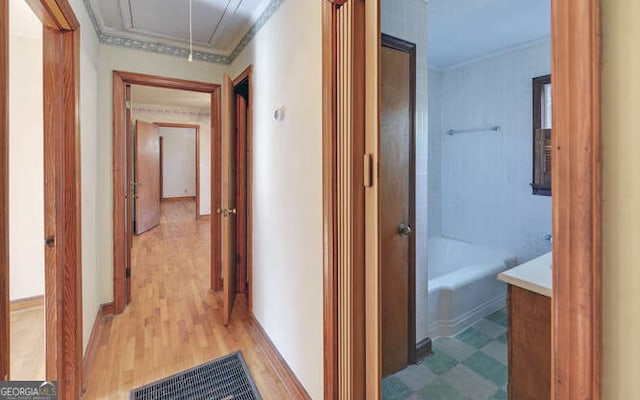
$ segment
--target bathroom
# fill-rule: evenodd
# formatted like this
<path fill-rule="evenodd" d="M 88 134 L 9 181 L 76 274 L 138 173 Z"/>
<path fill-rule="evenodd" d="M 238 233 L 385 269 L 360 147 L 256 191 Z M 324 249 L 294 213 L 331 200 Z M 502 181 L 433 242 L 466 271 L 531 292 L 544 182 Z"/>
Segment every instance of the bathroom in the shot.
<path fill-rule="evenodd" d="M 406 328 L 414 330 L 416 347 L 410 346 L 406 366 L 401 362 L 383 369 L 383 399 L 419 398 L 442 399 L 468 398 L 482 399 L 519 398 L 508 387 L 509 365 L 507 350 L 509 322 L 507 294 L 513 284 L 524 280 L 517 272 L 545 262 L 544 278 L 534 271 L 535 282 L 526 282 L 522 287 L 545 286 L 536 280 L 542 279 L 549 287 L 537 290 L 537 296 L 550 290 L 550 260 L 552 222 L 550 179 L 551 92 L 550 5 L 548 1 L 529 0 L 517 3 L 497 0 L 468 2 L 444 0 L 383 0 L 381 5 L 382 45 L 411 57 L 408 82 L 414 92 L 409 103 L 412 134 L 411 160 L 416 169 L 409 174 L 413 197 L 407 220 L 415 225 L 409 242 L 415 269 L 409 273 L 415 317 Z M 383 318 L 383 363 L 405 351 L 397 338 L 385 339 L 405 330 L 385 327 Z M 386 118 L 394 115 L 385 112 L 385 93 L 397 93 L 385 88 L 385 57 L 383 50 L 382 130 L 381 180 L 385 177 L 385 139 Z M 385 289 L 383 285 L 383 316 L 385 312 Z M 385 314 L 397 314 L 388 307 Z"/>

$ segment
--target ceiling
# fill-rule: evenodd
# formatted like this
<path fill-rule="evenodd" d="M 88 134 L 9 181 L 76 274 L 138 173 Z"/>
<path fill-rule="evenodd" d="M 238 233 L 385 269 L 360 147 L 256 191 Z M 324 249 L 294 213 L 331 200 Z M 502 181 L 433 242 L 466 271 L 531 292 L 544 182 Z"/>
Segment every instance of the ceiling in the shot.
<path fill-rule="evenodd" d="M 101 31 L 107 34 L 115 34 L 129 39 L 158 42 L 174 46 L 184 46 L 189 44 L 189 0 L 89 0 L 89 4 L 95 14 L 97 23 Z M 193 30 L 193 40 L 194 48 L 204 51 L 227 55 L 231 52 L 268 4 L 269 0 L 192 0 Z"/>
<path fill-rule="evenodd" d="M 210 112 L 210 94 L 197 92 L 163 88 L 134 85 L 133 84 L 131 98 L 133 105 L 138 104 L 164 106 L 180 107 L 196 109 L 203 112 Z"/>
<path fill-rule="evenodd" d="M 429 40 L 428 57 L 430 66 L 437 69 L 446 69 L 473 59 L 530 43 L 543 40 L 550 37 L 550 0 L 429 0 L 428 5 L 429 13 L 428 30 Z"/>
<path fill-rule="evenodd" d="M 27 4 L 26 0 L 10 0 L 9 4 L 10 24 L 10 34 L 34 38 L 42 40 L 42 24 Z"/>

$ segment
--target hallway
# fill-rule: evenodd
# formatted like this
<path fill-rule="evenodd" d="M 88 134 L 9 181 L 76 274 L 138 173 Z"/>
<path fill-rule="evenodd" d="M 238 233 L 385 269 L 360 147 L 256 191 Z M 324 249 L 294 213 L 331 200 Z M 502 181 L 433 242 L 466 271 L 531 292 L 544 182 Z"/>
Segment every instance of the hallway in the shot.
<path fill-rule="evenodd" d="M 231 325 L 225 329 L 222 320 L 222 295 L 209 290 L 210 259 L 209 252 L 210 226 L 209 219 L 194 220 L 195 201 L 162 202 L 160 226 L 134 239 L 132 262 L 132 301 L 123 314 L 106 320 L 84 398 L 89 399 L 126 399 L 130 390 L 238 350 L 241 350 L 263 399 L 283 399 L 294 398 L 282 382 L 285 373 L 281 364 L 271 362 L 277 357 L 262 337 L 259 329 L 248 312 L 244 296 L 237 298 Z"/>

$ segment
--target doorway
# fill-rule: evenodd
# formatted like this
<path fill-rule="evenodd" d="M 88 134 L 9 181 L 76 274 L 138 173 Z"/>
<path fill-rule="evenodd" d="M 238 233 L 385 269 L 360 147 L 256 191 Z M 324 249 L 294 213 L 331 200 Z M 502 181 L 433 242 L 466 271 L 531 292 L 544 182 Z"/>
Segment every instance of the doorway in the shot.
<path fill-rule="evenodd" d="M 215 285 L 224 290 L 224 317 L 225 325 L 230 324 L 235 298 L 238 293 L 246 293 L 249 312 L 252 308 L 251 228 L 252 224 L 251 212 L 252 152 L 252 69 L 251 65 L 233 81 L 225 73 L 222 90 L 222 168 L 222 207 L 215 211 L 221 217 L 222 257 L 222 270 L 214 274 L 219 280 Z"/>
<path fill-rule="evenodd" d="M 388 35 L 383 35 L 381 53 L 381 100 L 379 190 L 380 206 L 383 211 L 380 215 L 380 259 L 382 275 L 382 371 L 383 377 L 399 371 L 416 361 L 416 304 L 415 268 L 415 115 L 416 77 L 416 45 Z"/>
<path fill-rule="evenodd" d="M 82 357 L 82 309 L 80 223 L 81 217 L 79 119 L 79 23 L 66 0 L 53 2 L 29 1 L 29 5 L 43 25 L 43 83 L 44 113 L 43 117 L 44 139 L 44 233 L 42 237 L 45 254 L 44 306 L 46 310 L 45 325 L 45 378 L 50 381 L 58 381 L 58 393 L 61 398 L 79 398 L 81 389 Z M 0 11 L 0 53 L 4 55 L 0 67 L 0 79 L 5 89 L 0 100 L 0 164 L 5 166 L 0 174 L 0 239 L 0 352 L 0 379 L 7 380 L 12 376 L 10 368 L 9 243 L 9 190 L 8 179 L 9 151 L 8 76 L 9 26 L 9 2 L 3 2 Z"/>
<path fill-rule="evenodd" d="M 159 122 L 154 122 L 160 129 L 159 135 L 160 145 L 160 201 L 177 201 L 187 199 L 195 199 L 195 220 L 201 217 L 200 201 L 200 125 Z M 171 169 L 179 169 L 179 174 L 173 176 L 169 173 Z"/>
<path fill-rule="evenodd" d="M 210 207 L 215 208 L 220 202 L 220 191 L 211 189 L 220 187 L 220 114 L 219 110 L 220 100 L 220 85 L 118 71 L 115 71 L 113 77 L 114 96 L 113 100 L 114 130 L 113 160 L 114 172 L 114 310 L 115 314 L 122 313 L 131 300 L 131 288 L 133 236 L 133 218 L 135 181 L 126 177 L 133 177 L 132 154 L 133 149 L 132 114 L 131 106 L 132 102 L 131 86 L 137 87 L 169 89 L 208 94 L 208 109 L 211 147 L 210 160 L 211 181 L 207 188 L 210 193 Z M 211 282 L 213 287 L 216 266 L 220 265 L 220 227 L 218 218 L 211 218 L 212 234 L 210 242 L 211 266 Z M 157 163 L 152 171 L 153 195 L 158 198 L 158 209 L 160 196 L 159 181 L 159 137 L 157 147 Z M 146 107 L 152 121 L 158 120 L 157 116 Z M 144 94 L 138 94 L 133 100 L 144 98 Z"/>

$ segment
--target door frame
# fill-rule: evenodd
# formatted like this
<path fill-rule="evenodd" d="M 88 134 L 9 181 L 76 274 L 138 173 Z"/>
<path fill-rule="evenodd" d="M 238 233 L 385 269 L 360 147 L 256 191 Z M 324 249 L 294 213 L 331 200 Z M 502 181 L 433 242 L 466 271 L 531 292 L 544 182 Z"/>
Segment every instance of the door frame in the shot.
<path fill-rule="evenodd" d="M 417 48 L 416 44 L 410 42 L 387 34 L 381 33 L 381 46 L 402 52 L 409 55 L 410 59 L 410 116 L 411 120 L 410 133 L 410 146 L 411 146 L 409 166 L 410 171 L 409 176 L 410 181 L 409 190 L 409 225 L 414 228 L 414 233 L 410 236 L 409 245 L 409 297 L 408 312 L 409 316 L 408 329 L 408 358 L 409 364 L 417 362 L 418 346 L 416 339 L 416 237 L 415 231 L 416 229 L 416 204 L 415 200 L 416 172 L 416 88 L 417 81 L 416 76 L 416 68 Z"/>
<path fill-rule="evenodd" d="M 220 142 L 220 85 L 211 83 L 201 82 L 116 70 L 113 74 L 113 181 L 113 218 L 114 268 L 113 272 L 114 286 L 114 313 L 118 314 L 123 312 L 127 304 L 125 285 L 126 285 L 126 242 L 128 238 L 126 232 L 126 225 L 131 223 L 126 221 L 126 209 L 131 193 L 131 185 L 126 183 L 126 177 L 130 176 L 125 155 L 126 136 L 125 127 L 125 89 L 126 85 L 138 85 L 207 93 L 211 94 L 211 206 L 213 210 L 220 202 L 220 191 L 213 189 L 220 186 L 220 146 L 215 144 Z M 213 290 L 213 278 L 216 266 L 220 271 L 221 261 L 215 254 L 220 254 L 220 241 L 211 236 L 211 277 Z M 216 218 L 211 219 L 212 228 L 219 230 L 220 221 Z"/>
<path fill-rule="evenodd" d="M 28 4 L 43 24 L 43 67 L 45 166 L 45 237 L 54 237 L 54 246 L 45 248 L 45 278 L 46 380 L 58 380 L 58 393 L 61 398 L 80 398 L 82 383 L 82 330 L 81 223 L 81 165 L 79 113 L 80 55 L 80 24 L 67 0 L 27 0 Z M 9 23 L 8 2 L 3 2 L 0 8 L 0 50 L 2 57 L 0 64 L 0 79 L 4 94 L 0 100 L 0 247 L 0 287 L 3 294 L 0 300 L 0 354 L 0 379 L 10 375 L 9 252 L 8 163 L 9 119 L 8 103 L 9 73 Z"/>
<path fill-rule="evenodd" d="M 552 74 L 554 87 L 553 114 L 553 236 L 552 357 L 552 400 L 568 400 L 580 398 L 601 399 L 602 320 L 601 167 L 600 86 L 601 71 L 600 0 L 552 0 Z M 353 119 L 365 119 L 365 128 L 354 126 L 346 132 L 354 140 L 365 140 L 365 152 L 373 162 L 363 171 L 354 170 L 354 174 L 366 174 L 374 183 L 378 150 L 379 104 L 380 1 L 364 2 L 349 0 L 323 0 L 323 157 L 324 287 L 325 399 L 338 399 L 338 393 L 365 393 L 352 397 L 378 400 L 380 396 L 380 311 L 377 230 L 371 223 L 376 221 L 378 205 L 376 184 L 365 189 L 365 202 L 355 204 L 356 212 L 365 212 L 365 220 L 350 226 L 338 225 L 336 215 L 341 212 L 335 189 L 344 162 L 360 163 L 362 154 L 336 154 L 339 113 L 352 113 Z M 366 81 L 365 87 L 356 87 L 349 98 L 355 103 L 364 104 L 364 108 L 339 109 L 338 70 L 343 53 L 337 52 L 339 39 L 363 33 L 366 40 L 354 41 L 349 56 L 358 61 L 364 52 L 367 63 L 353 62 L 350 68 L 354 76 L 363 75 Z M 342 299 L 362 301 L 354 291 L 339 294 L 340 280 L 348 265 L 354 272 L 354 285 L 365 288 L 364 307 L 356 307 L 356 312 L 348 322 L 353 323 L 349 335 L 365 331 L 366 352 L 338 346 L 339 336 L 348 327 L 340 326 L 342 310 L 353 305 Z M 347 264 L 338 257 L 340 233 L 357 234 L 363 231 L 367 236 L 366 256 L 362 266 Z M 338 24 L 340 9 L 351 2 L 352 23 Z M 366 388 L 359 386 L 361 373 L 365 374 Z M 366 371 L 358 371 L 358 366 L 365 360 Z M 358 193 L 363 189 L 354 186 L 351 193 Z M 366 275 L 360 271 L 378 271 Z"/>
<path fill-rule="evenodd" d="M 240 169 L 236 171 L 238 175 L 244 174 L 246 181 L 246 189 L 238 192 L 245 197 L 246 213 L 246 275 L 247 281 L 246 288 L 248 308 L 251 313 L 253 304 L 252 287 L 253 280 L 252 269 L 252 262 L 253 258 L 252 251 L 252 196 L 253 162 L 253 117 L 252 113 L 253 107 L 253 66 L 249 65 L 246 69 L 237 76 L 233 81 L 235 91 L 238 86 L 246 82 L 248 86 L 247 117 L 247 122 L 245 144 L 247 148 L 245 170 Z"/>
<path fill-rule="evenodd" d="M 200 212 L 200 125 L 196 124 L 171 123 L 163 122 L 154 122 L 155 125 L 166 128 L 182 128 L 195 129 L 195 141 L 196 143 L 195 148 L 196 178 L 196 203 L 195 220 L 199 219 L 201 215 Z M 161 144 L 160 171 L 161 182 L 160 185 L 161 190 L 160 195 L 161 202 L 164 199 L 163 194 L 163 169 L 162 146 Z"/>

